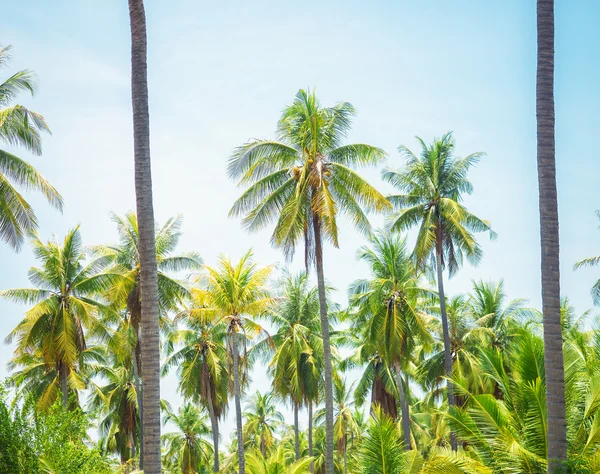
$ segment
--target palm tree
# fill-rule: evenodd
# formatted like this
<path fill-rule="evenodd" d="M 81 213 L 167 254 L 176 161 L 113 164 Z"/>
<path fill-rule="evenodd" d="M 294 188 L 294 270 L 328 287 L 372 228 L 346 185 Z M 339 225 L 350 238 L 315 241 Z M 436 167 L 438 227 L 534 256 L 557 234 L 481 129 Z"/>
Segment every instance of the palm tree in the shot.
<path fill-rule="evenodd" d="M 198 474 L 200 464 L 211 457 L 211 444 L 204 438 L 210 434 L 210 430 L 207 425 L 205 415 L 201 412 L 193 404 L 187 403 L 176 414 L 168 409 L 164 421 L 166 423 L 171 422 L 177 429 L 177 431 L 163 434 L 162 441 L 166 449 L 165 458 L 178 462 L 181 474 Z"/>
<path fill-rule="evenodd" d="M 400 145 L 399 150 L 407 160 L 406 168 L 400 171 L 390 170 L 384 171 L 383 178 L 398 188 L 403 194 L 389 196 L 391 203 L 400 210 L 390 218 L 390 228 L 394 231 L 404 231 L 418 224 L 419 230 L 414 252 L 418 266 L 423 266 L 430 258 L 437 269 L 437 278 L 445 351 L 444 363 L 446 375 L 450 377 L 452 373 L 452 358 L 443 281 L 443 269 L 447 268 L 451 278 L 462 263 L 464 256 L 475 265 L 482 256 L 481 248 L 471 233 L 475 232 L 488 231 L 491 237 L 495 236 L 488 222 L 480 219 L 468 211 L 461 203 L 463 194 L 472 192 L 473 186 L 467 178 L 468 171 L 481 157 L 483 153 L 473 153 L 462 159 L 454 157 L 455 142 L 450 132 L 435 141 L 428 146 L 423 140 L 417 137 L 422 149 L 419 157 L 405 147 Z M 447 397 L 450 407 L 454 404 L 453 384 L 448 379 L 447 388 Z M 451 445 L 456 451 L 456 438 L 452 434 Z"/>
<path fill-rule="evenodd" d="M 304 403 L 309 409 L 309 425 L 312 425 L 312 405 L 317 401 L 321 377 L 323 348 L 320 330 L 318 288 L 309 286 L 308 276 L 304 271 L 295 276 L 285 274 L 282 283 L 282 296 L 269 320 L 277 329 L 272 338 L 276 350 L 269 365 L 273 380 L 273 389 L 280 396 L 291 401 L 294 413 L 295 454 L 297 461 L 300 457 L 298 408 Z M 309 426 L 308 434 L 309 444 L 309 456 L 312 456 L 312 426 Z"/>
<path fill-rule="evenodd" d="M 554 0 L 537 0 L 537 72 L 536 95 L 537 139 L 537 164 L 538 168 L 541 256 L 542 305 L 544 320 L 545 357 L 547 381 L 548 427 L 548 439 L 549 473 L 557 472 L 566 456 L 567 450 L 564 389 L 564 364 L 562 350 L 562 337 L 560 311 L 559 229 L 556 178 L 555 151 L 554 67 Z"/>
<path fill-rule="evenodd" d="M 0 205 L 0 238 L 17 250 L 21 247 L 25 236 L 37 228 L 37 219 L 32 208 L 14 186 L 20 186 L 27 190 L 33 190 L 41 192 L 52 206 L 62 210 L 63 202 L 62 198 L 56 190 L 33 166 L 7 151 L 0 149 L 0 187 L 2 194 Z M 16 98 L 20 92 L 27 91 L 34 95 L 36 90 L 36 76 L 31 70 L 23 70 L 16 73 L 0 84 L 0 142 L 10 146 L 21 146 L 35 155 L 42 155 L 42 133 L 51 133 L 42 115 L 21 105 L 10 105 Z M 5 67 L 9 59 L 10 46 L 0 47 L 0 68 Z"/>
<path fill-rule="evenodd" d="M 194 289 L 193 293 L 205 303 L 205 307 L 195 309 L 198 316 L 212 320 L 217 319 L 227 326 L 227 348 L 229 356 L 232 360 L 233 372 L 239 466 L 239 474 L 245 474 L 245 466 L 241 401 L 241 387 L 242 379 L 240 358 L 246 358 L 246 341 L 264 333 L 262 327 L 251 318 L 266 313 L 273 303 L 273 299 L 266 288 L 266 284 L 272 271 L 271 265 L 260 269 L 252 260 L 252 252 L 248 251 L 235 266 L 227 257 L 220 257 L 219 266 L 215 268 L 205 265 L 206 273 L 206 286 L 200 289 Z"/>
<path fill-rule="evenodd" d="M 55 238 L 44 244 L 36 235 L 32 240 L 33 252 L 42 265 L 38 268 L 34 267 L 29 270 L 29 279 L 36 288 L 23 288 L 0 291 L 0 297 L 24 304 L 34 306 L 26 312 L 25 317 L 5 340 L 9 343 L 16 339 L 17 345 L 15 352 L 16 365 L 23 365 L 24 359 L 36 358 L 31 361 L 46 368 L 47 375 L 54 376 L 39 400 L 43 406 L 50 406 L 60 390 L 62 394 L 62 403 L 66 408 L 69 398 L 69 390 L 77 391 L 85 387 L 82 356 L 87 353 L 86 336 L 103 335 L 105 331 L 98 318 L 99 311 L 107 309 L 92 297 L 106 291 L 118 276 L 112 273 L 99 271 L 106 263 L 97 259 L 86 265 L 80 232 L 77 226 L 67 234 L 61 245 Z"/>
<path fill-rule="evenodd" d="M 428 329 L 428 319 L 417 308 L 419 296 L 426 292 L 419 285 L 420 276 L 406 249 L 406 242 L 396 236 L 380 233 L 370 237 L 370 246 L 362 246 L 358 252 L 358 258 L 368 263 L 372 274 L 371 279 L 358 280 L 352 284 L 350 291 L 351 306 L 357 308 L 357 326 L 364 327 L 365 338 L 371 342 L 383 359 L 378 368 L 394 367 L 396 374 L 396 387 L 402 412 L 402 422 L 405 449 L 411 450 L 409 405 L 405 391 L 409 388 L 403 376 L 410 361 L 410 357 L 418 344 L 430 344 L 431 340 Z M 387 380 L 385 371 L 377 377 L 373 377 L 373 382 Z"/>
<path fill-rule="evenodd" d="M 185 399 L 197 402 L 207 409 L 210 418 L 213 443 L 213 472 L 219 472 L 219 420 L 224 414 L 227 409 L 230 377 L 228 369 L 227 351 L 225 343 L 227 327 L 221 319 L 210 320 L 203 317 L 202 310 L 206 308 L 205 301 L 200 300 L 197 294 L 193 297 L 193 304 L 191 308 L 180 313 L 176 318 L 176 322 L 183 322 L 184 327 L 170 334 L 167 346 L 168 357 L 163 367 L 163 373 L 176 366 L 179 377 L 179 391 Z M 176 345 L 182 346 L 177 350 L 171 349 Z"/>
<path fill-rule="evenodd" d="M 592 256 L 594 257 L 589 257 L 577 262 L 574 266 L 575 271 L 576 270 L 583 267 L 594 267 L 600 265 L 600 256 Z M 595 282 L 590 291 L 594 305 L 600 305 L 600 279 Z M 595 213 L 600 220 L 600 209 Z"/>
<path fill-rule="evenodd" d="M 232 208 L 230 215 L 244 216 L 243 222 L 247 230 L 255 231 L 275 221 L 275 229 L 272 236 L 273 245 L 283 249 L 287 256 L 291 256 L 299 242 L 305 242 L 305 268 L 312 262 L 316 265 L 324 354 L 327 453 L 326 466 L 327 474 L 333 474 L 333 399 L 332 366 L 326 294 L 323 265 L 323 239 L 338 247 L 337 211 L 347 215 L 359 230 L 368 233 L 370 226 L 363 209 L 383 210 L 389 206 L 388 200 L 351 168 L 360 165 L 377 165 L 386 155 L 381 149 L 365 144 L 341 145 L 349 130 L 355 111 L 352 105 L 346 102 L 327 108 L 322 107 L 313 92 L 301 90 L 296 94 L 294 102 L 284 110 L 278 125 L 278 140 L 254 140 L 236 149 L 230 160 L 228 170 L 230 176 L 239 180 L 239 186 L 249 186 Z"/>
<path fill-rule="evenodd" d="M 275 441 L 274 433 L 284 421 L 283 416 L 277 409 L 274 397 L 272 393 L 261 394 L 258 390 L 247 404 L 246 410 L 243 414 L 245 421 L 244 430 L 245 446 L 258 448 L 263 457 L 267 457 Z"/>
<path fill-rule="evenodd" d="M 143 0 L 128 0 L 131 32 L 131 71 L 134 149 L 135 191 L 139 233 L 140 291 L 144 295 L 141 306 L 141 337 L 143 341 L 141 353 L 142 381 L 142 454 L 139 464 L 146 474 L 157 474 L 161 473 L 160 441 L 160 352 L 158 284 L 151 170 L 150 147 L 150 135 L 147 72 L 147 41 L 145 9 Z"/>

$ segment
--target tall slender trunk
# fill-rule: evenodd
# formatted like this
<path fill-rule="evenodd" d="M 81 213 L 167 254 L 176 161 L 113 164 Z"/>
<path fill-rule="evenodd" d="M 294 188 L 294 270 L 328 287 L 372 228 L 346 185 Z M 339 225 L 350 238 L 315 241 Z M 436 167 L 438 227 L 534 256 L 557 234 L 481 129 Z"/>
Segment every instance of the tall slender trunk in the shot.
<path fill-rule="evenodd" d="M 333 431 L 334 425 L 332 371 L 332 364 L 327 307 L 323 268 L 323 261 L 321 231 L 321 224 L 318 215 L 313 214 L 314 243 L 320 311 L 321 326 L 324 352 L 324 370 L 325 392 L 326 436 L 326 459 L 325 464 L 326 470 L 326 474 L 334 474 L 334 435 Z"/>
<path fill-rule="evenodd" d="M 134 383 L 136 391 L 136 395 L 138 406 L 138 411 L 141 429 L 139 429 L 140 451 L 139 462 L 139 466 L 140 470 L 143 470 L 143 408 L 142 391 L 140 385 L 140 376 L 139 371 L 141 366 L 140 362 L 140 337 L 138 333 L 138 339 L 135 350 L 134 355 L 134 360 L 133 364 L 134 372 Z"/>
<path fill-rule="evenodd" d="M 60 382 L 61 386 L 62 398 L 62 404 L 63 408 L 67 408 L 68 404 L 68 388 L 67 379 L 68 375 L 66 365 L 64 362 L 60 364 L 59 371 Z"/>
<path fill-rule="evenodd" d="M 537 0 L 537 72 L 536 95 L 537 139 L 537 155 L 541 248 L 541 278 L 544 336 L 544 354 L 546 377 L 546 390 L 548 421 L 548 473 L 558 472 L 567 451 L 564 388 L 564 362 L 562 348 L 563 339 L 562 334 L 560 310 L 559 237 L 559 227 L 556 176 L 555 151 L 554 67 L 554 0 Z"/>
<path fill-rule="evenodd" d="M 142 401 L 144 416 L 142 422 L 143 438 L 144 470 L 145 474 L 161 474 L 160 441 L 160 372 L 158 295 L 154 216 L 152 190 L 150 151 L 150 137 L 147 76 L 147 46 L 146 21 L 143 0 L 128 0 L 130 16 L 131 38 L 131 78 L 133 119 L 136 207 L 139 237 L 140 273 L 140 291 L 142 298 L 141 335 L 144 342 L 141 353 L 142 364 Z"/>
<path fill-rule="evenodd" d="M 233 366 L 234 378 L 234 390 L 236 423 L 238 447 L 239 467 L 238 474 L 245 474 L 245 467 L 244 446 L 242 432 L 243 427 L 242 424 L 241 397 L 239 370 L 238 333 L 233 331 L 232 336 Z"/>
<path fill-rule="evenodd" d="M 295 457 L 296 461 L 300 459 L 299 433 L 299 415 L 298 411 L 299 411 L 298 403 L 294 402 L 293 401 L 294 409 L 294 423 L 295 445 Z"/>
<path fill-rule="evenodd" d="M 401 366 L 400 362 L 396 362 L 396 371 L 397 383 L 400 401 L 401 410 L 402 414 L 402 425 L 404 444 L 404 450 L 411 450 L 410 422 L 409 413 L 409 408 L 404 389 L 402 377 L 402 373 Z"/>
<path fill-rule="evenodd" d="M 312 399 L 308 406 L 308 441 L 309 457 L 313 458 L 313 410 Z M 310 466 L 310 474 L 314 474 L 315 469 L 314 468 L 314 460 L 311 459 Z"/>
<path fill-rule="evenodd" d="M 449 407 L 454 406 L 454 387 L 451 379 L 452 375 L 452 362 L 451 345 L 449 331 L 443 281 L 442 258 L 442 237 L 441 222 L 438 222 L 436 241 L 436 258 L 437 280 L 443 333 L 444 343 L 444 350 L 445 374 L 447 378 L 447 398 Z M 452 450 L 457 452 L 457 442 L 455 433 L 451 431 L 450 440 Z"/>
<path fill-rule="evenodd" d="M 130 441 L 131 447 L 130 451 L 131 455 L 131 459 L 135 459 L 136 453 L 136 441 L 135 432 L 131 432 L 130 435 Z"/>
<path fill-rule="evenodd" d="M 216 415 L 213 401 L 212 396 L 212 390 L 210 386 L 207 391 L 208 399 L 207 401 L 212 432 L 214 453 L 213 472 L 219 472 L 219 431 L 218 420 Z"/>
<path fill-rule="evenodd" d="M 344 441 L 343 456 L 344 470 L 344 474 L 347 474 L 347 439 Z M 346 437 L 348 436 L 346 435 L 345 435 Z"/>

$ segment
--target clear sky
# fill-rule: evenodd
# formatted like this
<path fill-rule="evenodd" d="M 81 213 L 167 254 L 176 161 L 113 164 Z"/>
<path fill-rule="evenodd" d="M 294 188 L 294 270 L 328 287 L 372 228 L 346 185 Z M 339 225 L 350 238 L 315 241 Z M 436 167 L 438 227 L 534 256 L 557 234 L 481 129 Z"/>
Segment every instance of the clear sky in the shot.
<path fill-rule="evenodd" d="M 236 258 L 252 246 L 260 263 L 282 262 L 281 254 L 269 247 L 269 231 L 249 236 L 226 214 L 240 190 L 225 176 L 226 161 L 232 149 L 251 138 L 272 137 L 281 110 L 300 88 L 315 87 L 323 105 L 349 100 L 359 110 L 349 140 L 384 147 L 392 167 L 402 164 L 396 149 L 400 143 L 417 150 L 416 134 L 428 141 L 451 129 L 456 135 L 458 155 L 484 150 L 488 156 L 470 173 L 476 191 L 465 203 L 476 214 L 491 221 L 500 238 L 492 244 L 482 235 L 485 258 L 477 268 L 467 266 L 446 285 L 450 295 L 469 290 L 471 279 L 504 279 L 509 298 L 527 297 L 533 306 L 540 307 L 539 234 L 537 199 L 535 115 L 535 0 L 379 1 L 265 1 L 147 0 L 151 133 L 155 208 L 158 223 L 177 213 L 185 216 L 181 251 L 197 250 L 210 265 L 221 252 Z M 40 90 L 34 99 L 22 95 L 20 102 L 44 114 L 54 134 L 45 140 L 43 157 L 19 155 L 31 160 L 63 194 L 66 204 L 63 215 L 49 208 L 39 196 L 30 197 L 40 219 L 40 235 L 45 239 L 80 224 L 86 244 L 113 243 L 117 235 L 108 212 L 123 213 L 134 208 L 128 12 L 126 0 L 31 1 L 7 3 L 0 18 L 0 44 L 14 45 L 11 69 L 0 71 L 0 78 L 25 67 L 39 74 Z M 600 233 L 594 211 L 600 208 L 598 152 L 592 146 L 599 129 L 600 3 L 593 0 L 556 0 L 556 81 L 557 151 L 563 295 L 569 297 L 579 313 L 592 307 L 589 289 L 598 276 L 598 270 L 571 271 L 574 261 L 600 252 Z M 364 241 L 347 223 L 341 226 L 341 249 L 325 249 L 325 270 L 328 280 L 339 289 L 337 300 L 344 304 L 347 284 L 365 274 L 365 267 L 355 261 L 355 251 Z M 27 286 L 27 269 L 35 262 L 27 246 L 18 255 L 0 244 L 0 288 Z M 0 301 L 0 333 L 3 337 L 19 322 L 25 308 Z M 0 377 L 4 376 L 13 348 L 0 345 Z M 163 396 L 176 402 L 174 377 L 163 382 Z M 256 373 L 254 388 L 267 389 L 266 378 Z M 383 189 L 377 169 L 364 174 Z"/>

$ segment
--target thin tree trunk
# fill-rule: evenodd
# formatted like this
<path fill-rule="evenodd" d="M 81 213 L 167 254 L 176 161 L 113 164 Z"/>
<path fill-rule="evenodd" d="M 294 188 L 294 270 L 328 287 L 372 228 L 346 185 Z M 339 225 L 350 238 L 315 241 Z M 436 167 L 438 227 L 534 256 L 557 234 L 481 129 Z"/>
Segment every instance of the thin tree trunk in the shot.
<path fill-rule="evenodd" d="M 347 474 L 347 438 L 344 443 L 343 454 L 344 470 L 344 474 Z M 347 436 L 346 434 L 345 436 Z"/>
<path fill-rule="evenodd" d="M 143 470 L 143 408 L 142 391 L 140 385 L 139 369 L 140 365 L 140 349 L 139 351 L 140 344 L 139 333 L 138 335 L 138 340 L 134 354 L 134 360 L 133 364 L 134 372 L 134 381 L 138 406 L 138 411 L 141 429 L 139 429 L 140 447 L 139 466 L 140 470 Z"/>
<path fill-rule="evenodd" d="M 310 474 L 314 474 L 314 460 L 312 460 L 313 454 L 313 409 L 312 400 L 310 400 L 308 408 L 308 441 L 309 457 L 311 457 L 310 468 Z"/>
<path fill-rule="evenodd" d="M 451 380 L 452 374 L 452 362 L 451 345 L 449 331 L 443 282 L 442 257 L 441 223 L 438 223 L 436 249 L 436 258 L 437 280 L 443 333 L 444 343 L 444 350 L 445 374 L 447 378 L 447 398 L 449 407 L 454 406 L 454 387 Z M 453 451 L 457 451 L 457 443 L 455 433 L 451 431 L 450 438 L 451 447 Z"/>
<path fill-rule="evenodd" d="M 131 455 L 131 459 L 135 459 L 136 453 L 136 440 L 135 433 L 131 431 L 130 436 L 131 449 L 130 451 Z"/>
<path fill-rule="evenodd" d="M 241 399 L 240 379 L 239 374 L 238 334 L 233 331 L 232 336 L 233 366 L 234 378 L 234 390 L 236 422 L 238 447 L 239 467 L 239 474 L 245 474 L 245 467 L 244 446 L 242 434 L 242 428 L 243 430 L 242 422 Z"/>
<path fill-rule="evenodd" d="M 212 391 L 210 386 L 207 391 L 208 397 L 207 401 L 212 432 L 213 442 L 214 456 L 213 471 L 218 473 L 219 469 L 219 431 L 218 420 L 216 415 L 212 398 Z"/>
<path fill-rule="evenodd" d="M 141 353 L 142 364 L 142 401 L 144 416 L 142 422 L 143 437 L 144 469 L 145 474 L 161 474 L 160 429 L 160 365 L 158 296 L 155 231 L 152 190 L 150 151 L 150 139 L 147 72 L 147 46 L 146 21 L 143 0 L 128 0 L 130 16 L 131 38 L 131 61 L 132 75 L 131 79 L 133 116 L 136 206 L 139 238 L 140 272 L 140 291 L 142 298 L 141 335 L 144 342 Z"/>
<path fill-rule="evenodd" d="M 334 425 L 333 402 L 332 367 L 330 340 L 329 331 L 325 285 L 324 281 L 323 262 L 321 231 L 321 224 L 318 216 L 314 213 L 313 220 L 315 255 L 320 311 L 321 326 L 324 352 L 324 370 L 325 392 L 326 435 L 326 459 L 325 464 L 326 470 L 326 474 L 334 474 L 334 435 L 333 431 Z"/>
<path fill-rule="evenodd" d="M 558 472 L 567 452 L 564 388 L 564 362 L 562 348 L 563 339 L 562 334 L 560 310 L 559 237 L 559 227 L 555 159 L 554 61 L 554 0 L 537 0 L 537 73 L 536 96 L 537 136 L 537 154 L 541 248 L 541 276 L 545 358 L 547 411 L 548 415 L 548 473 Z"/>
<path fill-rule="evenodd" d="M 408 404 L 405 393 L 402 378 L 402 374 L 401 365 L 398 361 L 396 364 L 396 369 L 397 383 L 400 401 L 401 410 L 402 414 L 402 425 L 404 444 L 404 449 L 408 451 L 411 450 L 411 445 L 410 426 L 409 409 Z"/>
<path fill-rule="evenodd" d="M 68 405 L 68 393 L 67 374 L 66 365 L 63 363 L 60 364 L 59 373 L 61 386 L 62 398 L 62 406 L 66 409 Z"/>
<path fill-rule="evenodd" d="M 300 459 L 299 435 L 299 421 L 298 404 L 295 402 L 293 402 L 294 408 L 294 423 L 295 445 L 295 457 L 296 461 Z"/>

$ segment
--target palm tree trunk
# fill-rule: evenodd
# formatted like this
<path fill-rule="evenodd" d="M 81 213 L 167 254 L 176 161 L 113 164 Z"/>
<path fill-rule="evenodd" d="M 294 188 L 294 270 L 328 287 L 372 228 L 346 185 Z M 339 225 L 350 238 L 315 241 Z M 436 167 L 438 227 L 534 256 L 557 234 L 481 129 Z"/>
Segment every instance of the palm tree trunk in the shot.
<path fill-rule="evenodd" d="M 299 435 L 299 424 L 298 403 L 294 402 L 293 401 L 294 409 L 294 423 L 295 445 L 295 458 L 297 462 L 300 458 Z"/>
<path fill-rule="evenodd" d="M 451 380 L 452 374 L 452 359 L 448 320 L 447 317 L 446 305 L 443 282 L 442 257 L 442 237 L 441 222 L 439 222 L 437 227 L 436 246 L 436 258 L 437 280 L 443 333 L 444 343 L 444 351 L 445 373 L 448 378 L 447 383 L 447 398 L 449 407 L 454 406 L 454 387 Z M 453 451 L 457 451 L 457 442 L 455 433 L 451 431 L 450 438 L 451 447 Z"/>
<path fill-rule="evenodd" d="M 130 436 L 131 451 L 130 449 L 131 457 L 131 459 L 134 459 L 136 455 L 136 440 L 135 433 L 131 431 Z"/>
<path fill-rule="evenodd" d="M 150 151 L 150 140 L 147 75 L 147 46 L 146 21 L 143 0 L 128 0 L 130 16 L 131 38 L 132 97 L 134 140 L 136 206 L 139 234 L 140 274 L 140 290 L 142 297 L 141 335 L 144 342 L 141 353 L 142 364 L 142 403 L 144 415 L 142 422 L 144 463 L 144 474 L 161 474 L 160 441 L 160 372 L 158 294 L 154 215 L 153 208 Z"/>
<path fill-rule="evenodd" d="M 545 358 L 547 410 L 548 414 L 548 472 L 553 473 L 559 470 L 567 451 L 564 386 L 564 362 L 562 348 L 563 339 L 562 334 L 560 310 L 559 237 L 559 227 L 555 159 L 554 61 L 554 0 L 537 0 L 537 73 L 536 96 L 537 136 L 537 154 L 541 248 L 541 276 Z"/>
<path fill-rule="evenodd" d="M 332 369 L 332 363 L 329 330 L 329 324 L 327 310 L 326 293 L 324 280 L 322 247 L 321 232 L 321 224 L 318 215 L 313 214 L 314 243 L 320 311 L 321 326 L 324 351 L 324 370 L 325 392 L 326 438 L 326 458 L 325 462 L 326 474 L 334 474 L 334 435 L 333 431 L 334 425 L 333 400 Z"/>
<path fill-rule="evenodd" d="M 312 399 L 308 406 L 308 441 L 309 457 L 313 458 L 313 419 L 312 421 L 313 415 L 313 410 Z M 310 474 L 314 474 L 315 471 L 314 466 L 314 460 L 311 459 L 310 466 Z"/>
<path fill-rule="evenodd" d="M 68 391 L 67 376 L 68 378 L 66 366 L 65 362 L 60 364 L 59 373 L 61 386 L 62 398 L 62 404 L 63 408 L 67 408 L 68 404 Z"/>
<path fill-rule="evenodd" d="M 245 468 L 244 445 L 242 434 L 242 428 L 243 430 L 242 422 L 241 399 L 240 379 L 239 370 L 238 333 L 233 332 L 231 336 L 232 341 L 233 361 L 234 385 L 234 393 L 236 417 L 237 438 L 238 446 L 239 470 L 238 474 L 245 474 Z"/>
<path fill-rule="evenodd" d="M 396 362 L 396 369 L 397 383 L 400 401 L 401 410 L 402 414 L 402 425 L 404 444 L 404 449 L 408 451 L 411 450 L 410 422 L 409 413 L 409 408 L 404 389 L 402 378 L 402 373 L 401 366 L 400 362 Z"/>
<path fill-rule="evenodd" d="M 218 420 L 216 416 L 215 409 L 212 397 L 212 389 L 209 387 L 207 391 L 208 399 L 207 401 L 212 432 L 213 442 L 214 455 L 213 472 L 219 472 L 219 433 Z"/>
<path fill-rule="evenodd" d="M 140 423 L 141 427 L 143 427 L 143 408 L 142 391 L 140 385 L 139 368 L 141 367 L 140 352 L 140 337 L 138 333 L 138 340 L 135 348 L 133 365 L 134 371 L 134 382 L 136 391 L 136 395 L 138 406 L 138 411 Z M 139 468 L 143 471 L 143 429 L 139 430 L 140 445 Z"/>

